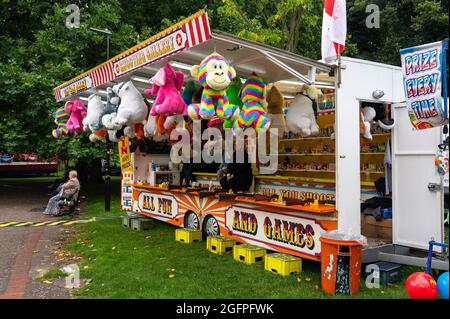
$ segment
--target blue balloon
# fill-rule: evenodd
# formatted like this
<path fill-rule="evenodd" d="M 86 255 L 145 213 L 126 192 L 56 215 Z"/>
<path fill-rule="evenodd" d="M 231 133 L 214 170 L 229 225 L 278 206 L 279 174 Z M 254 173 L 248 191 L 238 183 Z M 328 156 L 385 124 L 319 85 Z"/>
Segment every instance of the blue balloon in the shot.
<path fill-rule="evenodd" d="M 437 282 L 439 294 L 443 299 L 449 299 L 449 272 L 442 273 L 439 277 Z"/>

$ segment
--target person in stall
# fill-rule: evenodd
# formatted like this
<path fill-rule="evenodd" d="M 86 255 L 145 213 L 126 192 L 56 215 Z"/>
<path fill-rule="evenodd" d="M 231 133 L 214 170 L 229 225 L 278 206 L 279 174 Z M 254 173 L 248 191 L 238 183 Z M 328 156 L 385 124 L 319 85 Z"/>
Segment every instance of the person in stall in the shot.
<path fill-rule="evenodd" d="M 196 176 L 192 173 L 197 172 L 212 173 L 216 173 L 221 163 L 205 163 L 202 158 L 200 163 L 193 163 L 193 150 L 191 150 L 191 157 L 189 163 L 183 163 L 181 173 L 181 180 L 183 186 L 188 186 L 197 181 Z M 207 120 L 201 119 L 201 131 L 202 133 L 210 127 L 222 127 L 223 122 L 212 122 Z M 189 132 L 191 141 L 191 148 L 193 145 L 193 127 L 194 121 L 188 118 L 185 125 L 186 130 Z M 192 103 L 200 103 L 203 88 L 196 91 L 192 99 Z M 202 140 L 202 150 L 204 145 L 207 141 Z"/>
<path fill-rule="evenodd" d="M 246 192 L 249 190 L 253 182 L 253 177 L 252 168 L 248 153 L 248 141 L 247 139 L 242 143 L 234 143 L 234 151 L 228 163 L 225 158 L 218 171 L 217 174 L 222 190 L 227 191 L 231 189 L 233 193 Z M 239 162 L 240 158 L 238 154 L 243 153 L 243 161 Z"/>

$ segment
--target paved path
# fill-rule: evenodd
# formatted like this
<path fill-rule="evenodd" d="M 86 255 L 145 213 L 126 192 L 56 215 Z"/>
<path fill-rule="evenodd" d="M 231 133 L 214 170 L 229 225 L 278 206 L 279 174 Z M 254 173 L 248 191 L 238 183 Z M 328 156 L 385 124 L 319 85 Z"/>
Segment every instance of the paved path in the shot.
<path fill-rule="evenodd" d="M 65 227 L 55 226 L 53 227 L 10 227 L 0 228 L 0 299 L 5 298 L 71 298 L 70 291 L 64 287 L 64 279 L 50 279 L 45 283 L 33 279 L 49 270 L 74 262 L 66 258 L 60 251 L 64 242 L 73 232 L 72 227 Z M 47 182 L 29 182 L 25 183 L 5 182 L 0 181 L 0 222 L 15 221 L 29 222 L 44 221 L 57 218 L 48 217 L 39 212 L 30 210 L 44 206 L 49 198 L 47 194 Z"/>

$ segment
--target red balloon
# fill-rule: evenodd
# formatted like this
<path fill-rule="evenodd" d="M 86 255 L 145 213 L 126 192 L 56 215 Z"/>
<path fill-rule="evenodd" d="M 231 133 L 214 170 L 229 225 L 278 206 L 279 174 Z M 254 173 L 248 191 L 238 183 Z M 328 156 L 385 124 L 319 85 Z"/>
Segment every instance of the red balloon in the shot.
<path fill-rule="evenodd" d="M 405 283 L 405 287 L 408 294 L 412 299 L 435 299 L 438 294 L 438 287 L 433 277 L 428 274 L 424 272 L 417 272 L 410 275 L 407 279 Z"/>

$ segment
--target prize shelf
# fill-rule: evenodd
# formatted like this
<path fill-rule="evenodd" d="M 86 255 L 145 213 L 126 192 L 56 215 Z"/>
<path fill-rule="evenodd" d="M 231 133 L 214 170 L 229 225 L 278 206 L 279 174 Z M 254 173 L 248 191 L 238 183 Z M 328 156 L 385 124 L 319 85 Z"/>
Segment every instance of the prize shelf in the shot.
<path fill-rule="evenodd" d="M 331 173 L 335 173 L 335 170 L 323 170 L 305 169 L 280 169 L 277 171 L 284 172 L 320 172 Z M 384 174 L 384 172 L 372 171 L 362 171 L 359 173 L 364 174 Z"/>
<path fill-rule="evenodd" d="M 335 153 L 311 153 L 299 154 L 281 153 L 282 154 L 278 154 L 278 156 L 335 156 Z M 359 153 L 362 155 L 384 155 L 384 152 L 367 152 L 365 153 Z"/>
<path fill-rule="evenodd" d="M 297 138 L 287 139 L 281 139 L 278 141 L 282 142 L 299 141 L 309 140 L 326 139 L 331 139 L 331 137 L 329 136 L 318 136 L 314 137 Z M 372 134 L 373 137 L 384 136 L 390 136 L 390 133 L 379 133 L 375 134 Z"/>

